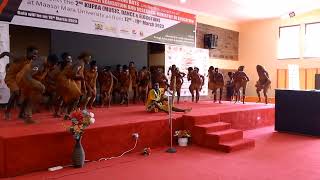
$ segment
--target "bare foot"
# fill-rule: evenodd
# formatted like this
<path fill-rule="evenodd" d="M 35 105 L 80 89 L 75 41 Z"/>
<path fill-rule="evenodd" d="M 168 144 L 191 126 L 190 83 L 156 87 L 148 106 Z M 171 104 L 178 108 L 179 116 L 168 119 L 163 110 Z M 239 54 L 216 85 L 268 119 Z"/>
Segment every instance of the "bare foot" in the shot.
<path fill-rule="evenodd" d="M 39 122 L 30 118 L 26 118 L 24 122 L 27 124 L 35 124 Z"/>

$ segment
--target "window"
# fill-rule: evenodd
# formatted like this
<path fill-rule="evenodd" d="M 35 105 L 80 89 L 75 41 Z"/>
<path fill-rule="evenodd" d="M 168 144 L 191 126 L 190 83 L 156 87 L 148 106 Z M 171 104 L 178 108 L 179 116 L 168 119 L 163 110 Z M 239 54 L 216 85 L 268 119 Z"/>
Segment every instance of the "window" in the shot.
<path fill-rule="evenodd" d="M 305 36 L 305 42 L 304 57 L 320 57 L 320 23 L 313 23 L 311 24 L 306 24 L 305 31 L 306 29 Z"/>
<path fill-rule="evenodd" d="M 278 59 L 284 59 L 295 58 L 299 58 L 300 56 L 300 25 L 295 25 L 297 26 L 280 27 L 279 30 L 278 52 Z"/>

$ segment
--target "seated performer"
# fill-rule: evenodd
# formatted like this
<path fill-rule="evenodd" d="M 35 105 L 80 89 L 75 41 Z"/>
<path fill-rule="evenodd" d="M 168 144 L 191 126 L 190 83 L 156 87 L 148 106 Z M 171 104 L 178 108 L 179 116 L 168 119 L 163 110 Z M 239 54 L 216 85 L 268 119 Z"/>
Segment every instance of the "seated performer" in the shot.
<path fill-rule="evenodd" d="M 146 110 L 149 112 L 154 112 L 163 111 L 167 113 L 169 113 L 168 99 L 164 94 L 164 90 L 163 88 L 159 88 L 159 83 L 155 83 L 153 89 L 150 90 L 146 104 Z M 179 112 L 189 112 L 193 109 L 181 109 L 174 107 L 172 107 L 172 111 Z"/>

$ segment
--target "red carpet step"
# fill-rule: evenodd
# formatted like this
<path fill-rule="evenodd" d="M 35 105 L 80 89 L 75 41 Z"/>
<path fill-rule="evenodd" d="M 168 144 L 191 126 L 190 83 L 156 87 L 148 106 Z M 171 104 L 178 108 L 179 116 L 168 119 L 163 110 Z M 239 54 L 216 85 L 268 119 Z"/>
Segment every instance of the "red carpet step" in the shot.
<path fill-rule="evenodd" d="M 254 140 L 246 139 L 243 138 L 243 130 L 232 129 L 230 123 L 222 122 L 221 123 L 219 115 L 214 116 L 193 116 L 195 117 L 190 116 L 186 118 L 188 122 L 186 124 L 190 130 L 192 128 L 193 142 L 199 145 L 211 148 L 228 153 L 234 151 L 254 147 L 255 143 Z"/>

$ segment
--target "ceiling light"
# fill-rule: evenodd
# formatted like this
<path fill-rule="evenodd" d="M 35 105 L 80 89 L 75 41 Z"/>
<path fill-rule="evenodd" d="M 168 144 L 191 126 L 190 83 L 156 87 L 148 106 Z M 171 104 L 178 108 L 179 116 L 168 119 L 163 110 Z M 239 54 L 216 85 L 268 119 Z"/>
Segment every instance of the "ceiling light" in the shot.
<path fill-rule="evenodd" d="M 187 0 L 180 0 L 180 3 L 186 3 Z"/>

